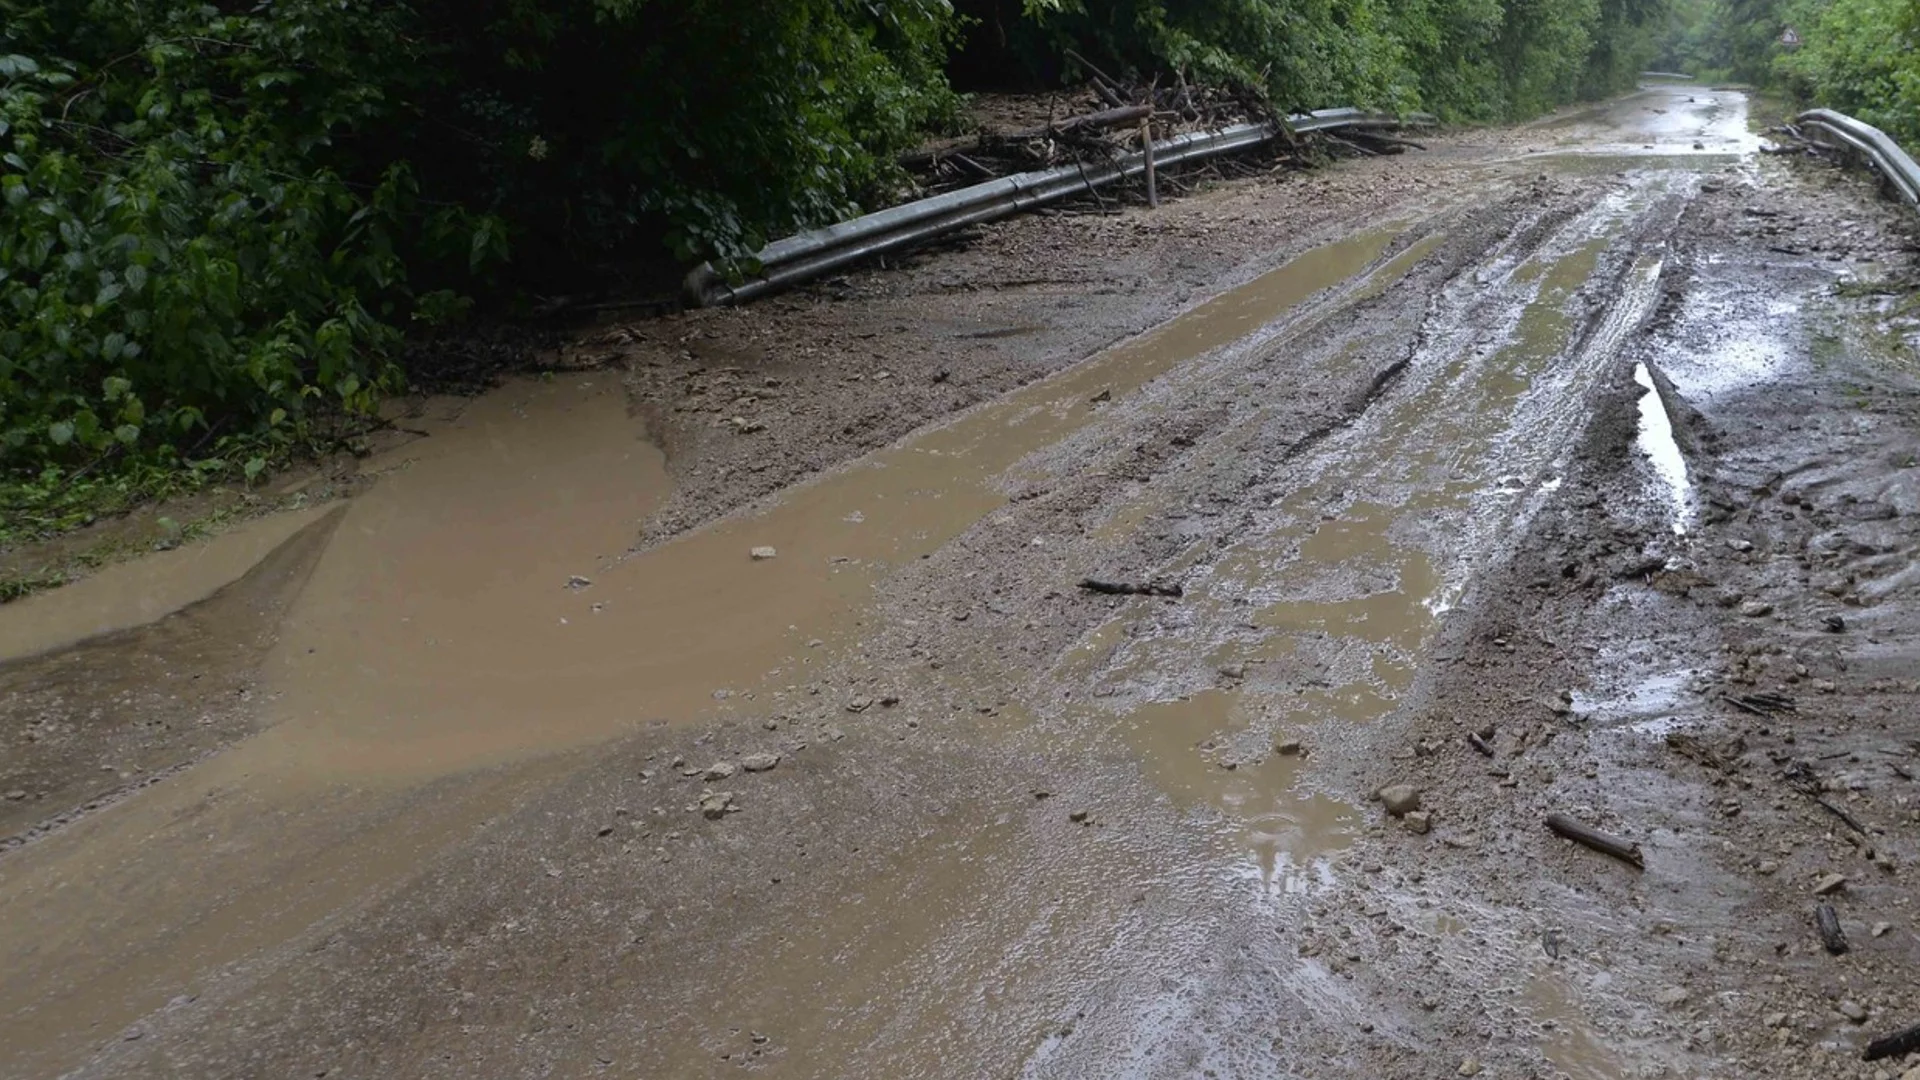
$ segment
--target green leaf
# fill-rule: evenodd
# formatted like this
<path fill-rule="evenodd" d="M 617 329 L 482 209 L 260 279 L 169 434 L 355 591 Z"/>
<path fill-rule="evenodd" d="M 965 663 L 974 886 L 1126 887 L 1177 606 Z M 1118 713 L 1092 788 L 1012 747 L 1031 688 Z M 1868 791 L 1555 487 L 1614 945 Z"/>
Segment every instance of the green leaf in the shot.
<path fill-rule="evenodd" d="M 75 427 L 72 422 L 64 421 L 58 421 L 49 425 L 48 434 L 51 441 L 57 446 L 65 446 L 72 442 L 75 435 Z"/>
<path fill-rule="evenodd" d="M 256 480 L 265 470 L 267 463 L 263 457 L 255 456 L 247 460 L 244 465 L 244 472 L 246 480 L 250 483 Z"/>
<path fill-rule="evenodd" d="M 103 380 L 102 395 L 107 402 L 117 401 L 131 392 L 132 384 L 130 380 L 119 376 L 110 376 Z M 103 351 L 111 350 L 116 356 L 125 344 L 125 337 L 121 334 L 116 333 L 108 335 L 103 345 Z"/>
<path fill-rule="evenodd" d="M 128 288 L 137 295 L 142 292 L 148 280 L 149 272 L 144 265 L 132 264 L 126 267 L 124 274 Z"/>
<path fill-rule="evenodd" d="M 133 424 L 121 424 L 114 429 L 114 435 L 122 444 L 131 445 L 139 440 L 142 428 Z"/>
<path fill-rule="evenodd" d="M 276 427 L 285 422 L 287 415 L 285 408 L 276 408 L 271 411 L 268 418 L 269 426 Z"/>

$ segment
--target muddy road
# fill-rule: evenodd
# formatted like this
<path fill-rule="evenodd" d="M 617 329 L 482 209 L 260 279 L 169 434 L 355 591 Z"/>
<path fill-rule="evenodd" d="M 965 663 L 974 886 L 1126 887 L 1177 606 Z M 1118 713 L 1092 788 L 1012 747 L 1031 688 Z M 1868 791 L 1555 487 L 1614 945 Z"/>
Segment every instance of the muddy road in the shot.
<path fill-rule="evenodd" d="M 1920 1022 L 1920 716 L 1920 362 L 1915 359 L 1913 223 L 1857 176 L 1760 155 L 1741 94 L 1668 85 L 1523 129 L 1439 138 L 1428 153 L 1212 186 L 1153 212 L 1038 216 L 995 226 L 963 247 L 836 279 L 756 307 L 601 328 L 566 348 L 552 377 L 515 381 L 479 399 L 413 401 L 349 500 L 279 516 L 0 609 L 0 1076 L 695 1077 L 1896 1077 L 1919 1061 L 1861 1061 L 1868 1039 Z M 1546 815 L 1563 813 L 1638 846 L 1640 867 L 1556 838 Z M 1111 596 L 1079 587 L 1083 579 L 1179 587 L 1177 595 Z M 1826 903 L 1848 942 L 1829 954 L 1815 923 Z"/>

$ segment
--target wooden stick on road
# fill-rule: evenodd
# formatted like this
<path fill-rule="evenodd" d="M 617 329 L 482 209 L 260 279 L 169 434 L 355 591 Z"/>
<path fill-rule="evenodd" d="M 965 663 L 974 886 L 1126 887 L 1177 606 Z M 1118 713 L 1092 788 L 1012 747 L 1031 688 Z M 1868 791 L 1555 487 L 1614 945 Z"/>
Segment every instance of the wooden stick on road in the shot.
<path fill-rule="evenodd" d="M 1566 815 L 1556 813 L 1548 815 L 1546 822 L 1549 828 L 1558 835 L 1619 859 L 1644 870 L 1644 860 L 1638 846 L 1628 841 L 1605 834 Z"/>

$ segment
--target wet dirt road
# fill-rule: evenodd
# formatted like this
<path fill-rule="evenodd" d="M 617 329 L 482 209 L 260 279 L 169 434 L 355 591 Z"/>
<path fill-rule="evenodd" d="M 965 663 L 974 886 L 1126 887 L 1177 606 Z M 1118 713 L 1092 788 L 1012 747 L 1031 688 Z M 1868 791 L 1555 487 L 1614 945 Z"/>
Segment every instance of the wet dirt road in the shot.
<path fill-rule="evenodd" d="M 875 299 L 868 322 L 780 354 L 729 334 L 875 284 L 667 329 L 662 353 L 636 331 L 617 370 L 515 382 L 477 401 L 425 401 L 354 500 L 0 609 L 0 825 L 0 1075 L 39 1076 L 1215 1076 L 1852 1076 L 1863 1029 L 1911 1013 L 1916 940 L 1896 868 L 1915 846 L 1899 770 L 1920 734 L 1898 711 L 1911 616 L 1910 352 L 1835 284 L 1889 281 L 1907 262 L 1895 217 L 1860 187 L 1815 188 L 1759 157 L 1740 94 L 1671 85 L 1489 141 L 1441 144 L 1419 180 L 1218 275 L 1219 286 L 1129 334 L 1130 292 L 995 286 L 952 310 L 937 257 L 933 298 Z M 952 380 L 959 340 L 1055 356 L 1039 377 L 865 453 L 841 401 L 933 400 Z M 1858 941 L 1849 968 L 1822 967 L 1801 942 L 1812 880 L 1861 855 L 1802 790 L 1816 768 L 1877 832 L 1840 895 Z M 1791 640 L 1789 592 L 1818 549 L 1873 638 Z M 1559 844 L 1538 826 L 1546 811 L 1575 812 L 1642 844 L 1644 873 Z M 1791 725 L 1731 726 L 1778 712 L 1791 699 L 1830 757 L 1799 762 Z M 1180 585 L 1179 596 L 1111 597 L 1078 588 L 1081 579 Z M 1371 795 L 1390 783 L 1414 787 L 1422 809 L 1395 819 Z M 779 488 L 755 479 L 825 455 L 841 464 Z M 1755 490 L 1799 508 L 1760 530 Z M 1881 754 L 1870 781 L 1818 763 Z M 1072 352 L 1066 332 L 1120 340 Z"/>

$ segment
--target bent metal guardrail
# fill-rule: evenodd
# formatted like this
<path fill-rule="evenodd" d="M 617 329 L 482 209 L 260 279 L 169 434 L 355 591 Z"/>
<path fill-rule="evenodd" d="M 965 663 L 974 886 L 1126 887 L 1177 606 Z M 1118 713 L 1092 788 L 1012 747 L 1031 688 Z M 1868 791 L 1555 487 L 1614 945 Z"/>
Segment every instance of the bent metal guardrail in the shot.
<path fill-rule="evenodd" d="M 1098 164 L 1077 164 L 1017 174 L 891 208 L 775 242 L 759 251 L 760 275 L 735 285 L 708 262 L 691 271 L 683 284 L 687 302 L 699 307 L 738 304 L 800 283 L 864 259 L 906 248 L 964 227 L 988 222 L 1143 173 L 1149 156 L 1141 150 Z M 1425 113 L 1401 117 L 1342 107 L 1289 117 L 1285 128 L 1267 123 L 1240 124 L 1217 131 L 1185 133 L 1154 144 L 1151 156 L 1157 168 L 1258 147 L 1281 136 L 1283 129 L 1296 134 L 1347 128 L 1387 128 L 1432 125 L 1436 120 Z"/>
<path fill-rule="evenodd" d="M 1818 109 L 1800 114 L 1796 123 L 1807 137 L 1822 144 L 1850 149 L 1866 160 L 1908 205 L 1920 207 L 1920 167 L 1908 153 L 1878 128 L 1832 110 Z"/>

